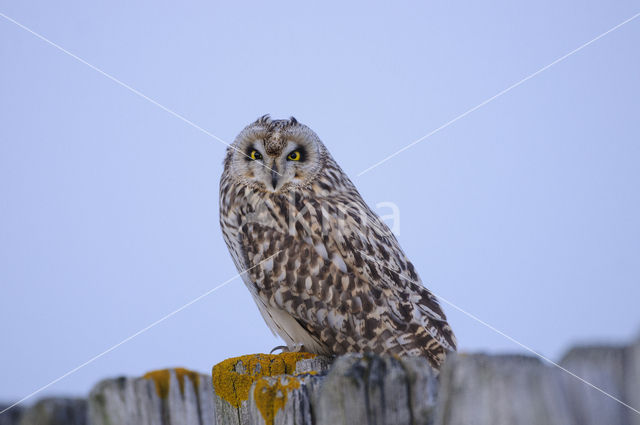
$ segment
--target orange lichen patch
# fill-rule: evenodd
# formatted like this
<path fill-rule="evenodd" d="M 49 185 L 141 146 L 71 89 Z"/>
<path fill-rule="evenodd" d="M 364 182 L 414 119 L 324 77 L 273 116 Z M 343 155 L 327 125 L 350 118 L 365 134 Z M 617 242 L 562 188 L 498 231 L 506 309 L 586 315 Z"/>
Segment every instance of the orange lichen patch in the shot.
<path fill-rule="evenodd" d="M 175 373 L 179 383 L 181 393 L 184 394 L 184 383 L 185 377 L 189 378 L 194 385 L 196 392 L 199 384 L 200 375 L 196 372 L 183 368 L 174 368 L 176 369 L 167 369 L 152 371 L 147 373 L 142 377 L 145 379 L 152 379 L 155 383 L 157 393 L 159 397 L 166 398 L 169 392 L 170 378 L 170 371 L 173 370 Z"/>
<path fill-rule="evenodd" d="M 300 380 L 296 377 L 288 377 L 284 376 L 279 378 L 272 385 L 266 378 L 260 378 L 256 383 L 254 390 L 254 398 L 256 405 L 262 416 L 266 425 L 273 425 L 277 412 L 285 407 L 289 391 L 300 387 Z"/>
<path fill-rule="evenodd" d="M 289 352 L 276 355 L 258 354 L 242 356 L 228 359 L 214 366 L 212 372 L 213 385 L 216 394 L 237 409 L 242 402 L 248 399 L 251 386 L 256 380 L 266 376 L 274 376 L 286 374 L 293 375 L 298 360 L 313 358 L 315 354 L 296 352 Z"/>

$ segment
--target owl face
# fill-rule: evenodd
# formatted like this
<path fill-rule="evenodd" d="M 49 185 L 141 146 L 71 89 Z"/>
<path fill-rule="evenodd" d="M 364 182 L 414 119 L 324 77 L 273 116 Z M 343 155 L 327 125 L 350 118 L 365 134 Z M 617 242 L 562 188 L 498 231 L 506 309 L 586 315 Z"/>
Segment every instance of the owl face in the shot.
<path fill-rule="evenodd" d="M 230 172 L 233 177 L 243 183 L 270 192 L 281 192 L 309 185 L 317 176 L 323 165 L 326 154 L 326 150 L 315 133 L 307 127 L 297 122 L 293 117 L 288 120 L 271 120 L 268 116 L 264 116 L 248 126 L 240 133 L 229 150 L 227 159 L 230 163 Z"/>

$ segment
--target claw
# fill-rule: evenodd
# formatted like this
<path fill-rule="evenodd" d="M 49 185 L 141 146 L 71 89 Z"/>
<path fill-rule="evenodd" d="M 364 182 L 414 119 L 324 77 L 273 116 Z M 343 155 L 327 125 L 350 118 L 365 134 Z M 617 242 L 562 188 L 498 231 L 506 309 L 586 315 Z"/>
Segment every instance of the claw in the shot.
<path fill-rule="evenodd" d="M 281 346 L 277 346 L 272 349 L 269 354 L 273 354 L 275 350 L 281 350 L 281 353 L 287 352 L 289 351 L 289 347 L 284 345 L 279 345 Z"/>
<path fill-rule="evenodd" d="M 270 354 L 272 354 L 277 350 L 281 350 L 280 354 L 288 352 L 303 352 L 304 347 L 302 343 L 296 343 L 291 346 L 288 346 L 282 345 L 274 347 L 270 352 Z"/>

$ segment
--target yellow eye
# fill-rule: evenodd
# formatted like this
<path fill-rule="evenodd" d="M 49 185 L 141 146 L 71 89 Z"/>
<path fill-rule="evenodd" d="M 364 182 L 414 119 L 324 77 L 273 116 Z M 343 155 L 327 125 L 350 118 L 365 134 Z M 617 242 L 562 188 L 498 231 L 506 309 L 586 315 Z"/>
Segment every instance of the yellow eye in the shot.
<path fill-rule="evenodd" d="M 301 155 L 299 151 L 294 151 L 290 153 L 287 158 L 289 160 L 295 161 L 299 161 L 301 159 Z"/>
<path fill-rule="evenodd" d="M 249 155 L 252 160 L 258 160 L 262 159 L 262 157 L 261 153 L 256 150 L 252 150 Z"/>

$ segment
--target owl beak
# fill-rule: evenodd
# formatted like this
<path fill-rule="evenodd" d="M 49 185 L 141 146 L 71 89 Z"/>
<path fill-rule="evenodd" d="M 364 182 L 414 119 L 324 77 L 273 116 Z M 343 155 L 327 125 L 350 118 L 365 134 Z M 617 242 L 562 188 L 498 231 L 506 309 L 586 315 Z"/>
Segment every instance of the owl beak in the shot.
<path fill-rule="evenodd" d="M 274 190 L 276 189 L 278 182 L 278 175 L 277 168 L 275 162 L 272 164 L 271 171 L 271 182 Z"/>

